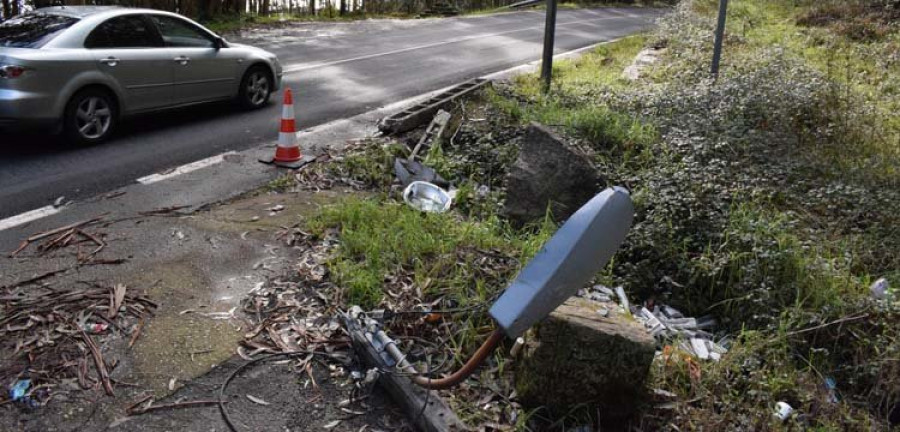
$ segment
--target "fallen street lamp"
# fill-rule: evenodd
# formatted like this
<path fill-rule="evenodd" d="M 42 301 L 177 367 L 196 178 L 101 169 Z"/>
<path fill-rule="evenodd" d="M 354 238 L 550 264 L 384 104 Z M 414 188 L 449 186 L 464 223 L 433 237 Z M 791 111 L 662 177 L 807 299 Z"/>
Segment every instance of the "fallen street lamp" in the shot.
<path fill-rule="evenodd" d="M 633 220 L 633 205 L 627 189 L 617 187 L 604 190 L 575 212 L 516 277 L 490 309 L 489 313 L 498 327 L 468 361 L 458 370 L 448 377 L 433 379 L 419 371 L 409 362 L 393 340 L 384 332 L 382 323 L 366 315 L 358 306 L 354 306 L 345 317 L 349 331 L 372 347 L 378 355 L 382 368 L 395 367 L 402 373 L 409 374 L 413 382 L 428 389 L 445 389 L 457 385 L 470 375 L 506 337 L 515 339 L 532 326 L 543 319 L 586 284 L 607 264 L 624 240 Z"/>

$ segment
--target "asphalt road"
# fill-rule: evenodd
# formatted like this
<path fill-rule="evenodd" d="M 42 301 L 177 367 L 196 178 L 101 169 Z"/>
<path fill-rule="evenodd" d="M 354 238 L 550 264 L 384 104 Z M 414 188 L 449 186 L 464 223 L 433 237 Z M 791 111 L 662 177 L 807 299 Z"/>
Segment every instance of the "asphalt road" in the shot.
<path fill-rule="evenodd" d="M 544 14 L 538 10 L 486 16 L 419 20 L 376 20 L 360 22 L 296 24 L 249 33 L 229 40 L 256 45 L 276 53 L 286 68 L 285 83 L 295 91 L 295 106 L 299 127 L 306 128 L 354 115 L 407 98 L 538 59 L 542 48 Z M 231 104 L 213 104 L 127 119 L 113 140 L 95 147 L 73 148 L 56 137 L 34 134 L 0 134 L 0 219 L 51 204 L 59 196 L 77 200 L 135 182 L 140 177 L 227 151 L 247 149 L 276 139 L 280 112 L 277 94 L 267 108 L 252 112 L 237 111 Z M 625 36 L 649 26 L 660 10 L 607 8 L 588 10 L 561 10 L 558 14 L 556 52 L 562 52 Z"/>

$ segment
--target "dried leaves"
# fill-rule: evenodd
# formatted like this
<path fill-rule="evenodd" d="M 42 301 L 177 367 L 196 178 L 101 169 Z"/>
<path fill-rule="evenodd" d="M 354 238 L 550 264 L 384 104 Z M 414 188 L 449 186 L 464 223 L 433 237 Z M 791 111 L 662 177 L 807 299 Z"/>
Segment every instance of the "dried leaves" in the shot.
<path fill-rule="evenodd" d="M 139 320 L 151 314 L 158 305 L 141 295 L 130 293 L 123 284 L 111 287 L 97 286 L 66 291 L 43 287 L 18 288 L 9 286 L 0 297 L 0 346 L 14 358 L 0 369 L 0 379 L 5 380 L 26 373 L 37 382 L 50 382 L 67 378 L 77 378 L 83 388 L 89 388 L 100 382 L 107 394 L 113 395 L 113 387 L 108 375 L 110 363 L 104 359 L 95 338 L 98 333 L 102 336 L 108 330 L 125 332 L 129 327 L 140 328 Z M 89 378 L 88 364 L 94 364 L 100 380 Z"/>

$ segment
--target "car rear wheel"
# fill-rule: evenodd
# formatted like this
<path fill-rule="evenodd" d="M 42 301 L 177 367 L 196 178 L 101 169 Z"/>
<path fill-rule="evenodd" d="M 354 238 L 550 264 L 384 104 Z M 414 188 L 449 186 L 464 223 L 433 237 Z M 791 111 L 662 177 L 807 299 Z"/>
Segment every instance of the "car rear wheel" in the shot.
<path fill-rule="evenodd" d="M 242 79 L 239 97 L 239 101 L 244 108 L 251 109 L 257 109 L 267 104 L 271 94 L 273 86 L 271 75 L 266 68 L 259 66 L 254 66 L 247 71 Z"/>
<path fill-rule="evenodd" d="M 65 133 L 69 139 L 78 144 L 93 144 L 101 142 L 110 137 L 116 125 L 118 112 L 115 100 L 105 91 L 98 89 L 87 89 L 76 94 L 68 103 L 63 121 Z"/>

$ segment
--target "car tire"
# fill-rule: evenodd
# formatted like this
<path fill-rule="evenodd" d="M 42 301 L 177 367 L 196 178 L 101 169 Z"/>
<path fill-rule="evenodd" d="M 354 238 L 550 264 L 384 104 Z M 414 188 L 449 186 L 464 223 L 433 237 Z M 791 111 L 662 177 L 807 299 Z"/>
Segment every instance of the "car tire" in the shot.
<path fill-rule="evenodd" d="M 271 74 L 268 69 L 263 66 L 252 66 L 243 76 L 239 90 L 238 97 L 238 101 L 242 107 L 249 110 L 261 108 L 267 104 L 271 95 L 273 87 L 273 80 Z"/>
<path fill-rule="evenodd" d="M 63 121 L 63 131 L 69 141 L 81 145 L 91 145 L 106 141 L 112 134 L 118 120 L 118 108 L 116 99 L 107 91 L 92 88 L 80 91 L 71 98 L 65 109 Z"/>

